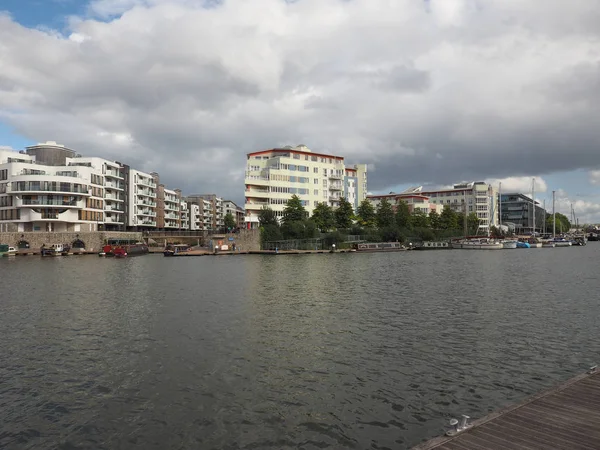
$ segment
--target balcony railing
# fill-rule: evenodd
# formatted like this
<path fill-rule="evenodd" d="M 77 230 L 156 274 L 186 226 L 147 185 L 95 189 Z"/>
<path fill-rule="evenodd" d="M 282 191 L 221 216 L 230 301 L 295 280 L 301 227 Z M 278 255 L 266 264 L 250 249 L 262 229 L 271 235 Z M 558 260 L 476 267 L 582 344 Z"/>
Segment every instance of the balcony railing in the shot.
<path fill-rule="evenodd" d="M 25 206 L 35 205 L 40 206 L 58 206 L 73 207 L 77 206 L 77 200 L 71 201 L 66 202 L 61 200 L 34 200 L 24 199 L 20 201 L 22 205 Z"/>

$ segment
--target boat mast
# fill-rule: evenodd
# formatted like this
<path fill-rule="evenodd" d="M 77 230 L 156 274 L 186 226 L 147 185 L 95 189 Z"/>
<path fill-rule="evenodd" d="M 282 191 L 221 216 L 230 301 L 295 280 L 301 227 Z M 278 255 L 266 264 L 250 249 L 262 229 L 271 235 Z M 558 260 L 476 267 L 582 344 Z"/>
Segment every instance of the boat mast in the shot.
<path fill-rule="evenodd" d="M 463 190 L 463 199 L 464 219 L 464 234 L 466 238 L 468 236 L 467 223 L 467 215 L 466 196 L 466 191 Z"/>
<path fill-rule="evenodd" d="M 544 198 L 543 203 L 544 218 L 543 221 L 543 234 L 545 235 L 547 231 L 546 220 L 546 208 L 545 204 L 546 200 Z"/>
<path fill-rule="evenodd" d="M 555 192 L 553 189 L 552 194 L 552 199 L 553 215 L 553 238 L 555 238 L 556 227 L 555 220 Z"/>
<path fill-rule="evenodd" d="M 533 178 L 532 181 L 532 195 L 533 215 L 533 232 L 532 236 L 535 237 L 536 232 L 535 209 L 535 178 Z"/>
<path fill-rule="evenodd" d="M 500 232 L 502 232 L 502 202 L 501 197 L 502 193 L 501 186 L 501 182 L 499 182 L 499 224 Z"/>

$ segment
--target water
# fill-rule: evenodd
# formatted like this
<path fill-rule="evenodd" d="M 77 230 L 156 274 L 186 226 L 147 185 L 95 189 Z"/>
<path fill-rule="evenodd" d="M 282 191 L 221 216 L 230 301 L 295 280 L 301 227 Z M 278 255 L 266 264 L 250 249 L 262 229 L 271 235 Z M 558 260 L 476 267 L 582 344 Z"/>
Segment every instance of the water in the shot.
<path fill-rule="evenodd" d="M 406 448 L 444 432 L 449 418 L 469 413 L 474 419 L 582 372 L 600 360 L 598 243 L 578 248 L 514 250 L 494 252 L 444 251 L 367 254 L 169 258 L 151 255 L 127 259 L 105 259 L 88 256 L 56 258 L 22 257 L 0 260 L 0 449 L 237 449 Z"/>

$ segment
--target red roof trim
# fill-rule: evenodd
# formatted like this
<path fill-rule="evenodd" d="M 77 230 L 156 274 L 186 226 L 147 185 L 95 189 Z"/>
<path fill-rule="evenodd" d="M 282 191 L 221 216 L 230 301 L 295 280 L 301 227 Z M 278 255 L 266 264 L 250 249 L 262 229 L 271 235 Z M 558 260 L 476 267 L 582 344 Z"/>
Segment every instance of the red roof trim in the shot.
<path fill-rule="evenodd" d="M 307 152 L 299 150 L 293 149 L 289 149 L 273 148 L 275 149 L 265 150 L 259 151 L 247 154 L 248 157 L 262 155 L 272 153 L 291 153 L 289 154 L 296 153 L 306 155 L 312 155 L 316 156 L 321 157 L 333 158 L 337 160 L 344 160 L 344 157 L 332 155 L 318 153 L 312 152 Z"/>

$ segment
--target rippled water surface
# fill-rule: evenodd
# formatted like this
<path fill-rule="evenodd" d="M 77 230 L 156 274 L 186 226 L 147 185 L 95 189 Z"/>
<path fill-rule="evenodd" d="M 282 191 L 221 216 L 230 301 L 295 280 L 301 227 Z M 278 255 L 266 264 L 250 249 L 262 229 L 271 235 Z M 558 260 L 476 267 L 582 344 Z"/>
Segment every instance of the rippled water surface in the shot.
<path fill-rule="evenodd" d="M 600 243 L 589 243 L 586 247 L 489 252 L 445 251 L 363 254 L 165 258 L 151 255 L 121 260 L 85 256 L 42 259 L 38 257 L 0 258 L 0 449 L 235 449 L 406 448 L 444 432 L 449 417 L 467 414 L 477 418 L 581 372 L 600 360 L 600 286 L 598 266 Z"/>

